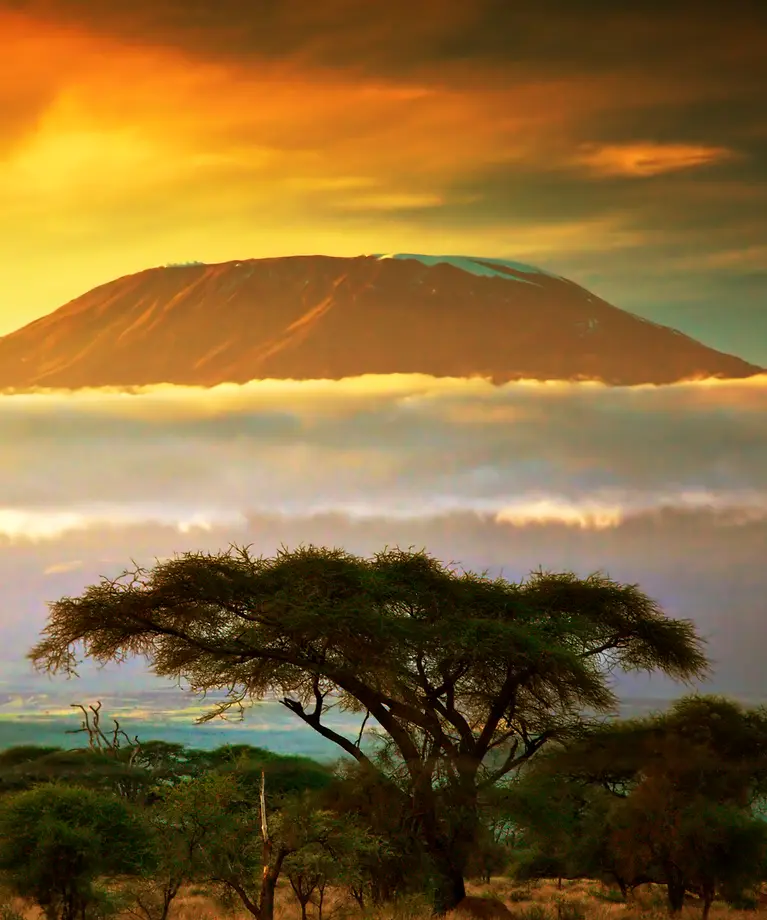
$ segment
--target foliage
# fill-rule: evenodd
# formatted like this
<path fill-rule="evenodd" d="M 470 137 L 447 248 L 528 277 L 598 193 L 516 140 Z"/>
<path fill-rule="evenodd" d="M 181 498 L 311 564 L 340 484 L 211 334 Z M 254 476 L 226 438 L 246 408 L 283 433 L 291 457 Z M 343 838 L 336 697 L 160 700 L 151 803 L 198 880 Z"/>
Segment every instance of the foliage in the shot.
<path fill-rule="evenodd" d="M 717 892 L 725 885 L 739 890 L 760 880 L 764 874 L 767 857 L 767 825 L 733 805 L 723 805 L 697 796 L 685 802 L 676 801 L 666 784 L 644 784 L 617 809 L 612 837 L 619 860 L 626 865 L 628 873 L 637 872 L 637 866 L 652 866 L 668 887 L 669 908 L 675 913 L 681 910 L 685 891 L 695 892 L 703 899 L 705 916 Z"/>
<path fill-rule="evenodd" d="M 600 887 L 594 886 L 589 890 L 589 894 L 597 900 L 609 903 L 623 903 L 625 899 L 624 895 L 618 890 L 613 887 Z"/>
<path fill-rule="evenodd" d="M 309 791 L 318 791 L 330 785 L 333 779 L 333 768 L 308 758 L 294 755 L 278 755 L 269 751 L 247 745 L 227 745 L 212 752 L 206 767 L 224 775 L 236 775 L 239 787 L 255 801 L 259 793 L 262 773 L 266 780 L 267 804 L 270 809 L 277 808 L 287 798 Z"/>
<path fill-rule="evenodd" d="M 732 909 L 740 911 L 753 911 L 757 910 L 759 903 L 759 898 L 752 893 L 745 891 L 738 891 L 731 894 L 724 894 L 723 899 Z"/>
<path fill-rule="evenodd" d="M 147 811 L 147 820 L 153 834 L 159 856 L 157 868 L 152 875 L 134 881 L 130 888 L 134 904 L 133 912 L 149 920 L 165 920 L 173 901 L 184 884 L 197 880 L 207 881 L 217 875 L 228 878 L 255 874 L 259 865 L 258 854 L 258 829 L 236 783 L 231 779 L 212 772 L 165 788 L 161 793 L 159 802 Z"/>
<path fill-rule="evenodd" d="M 510 854 L 508 848 L 496 840 L 489 828 L 481 824 L 466 866 L 466 876 L 471 879 L 479 879 L 489 884 L 492 875 L 500 874 L 508 867 Z"/>
<path fill-rule="evenodd" d="M 100 877 L 115 874 L 138 874 L 152 868 L 155 856 L 150 837 L 139 814 L 117 796 L 74 786 L 43 785 L 5 798 L 0 809 L 0 869 L 5 871 L 12 890 L 39 905 L 49 919 L 74 920 L 87 910 L 106 905 L 105 897 L 94 884 Z"/>
<path fill-rule="evenodd" d="M 720 697 L 691 696 L 677 702 L 667 713 L 596 728 L 571 745 L 551 749 L 537 758 L 520 784 L 518 808 L 522 821 L 530 825 L 529 836 L 540 852 L 561 858 L 570 877 L 614 877 L 623 892 L 646 880 L 665 883 L 671 912 L 680 911 L 686 890 L 700 895 L 706 915 L 716 893 L 727 891 L 734 897 L 762 877 L 767 866 L 767 824 L 754 817 L 754 807 L 764 798 L 767 763 L 767 709 L 748 710 Z M 553 805 L 547 815 L 546 800 Z"/>
<path fill-rule="evenodd" d="M 523 909 L 519 915 L 522 920 L 549 920 L 549 913 L 543 905 L 536 903 Z"/>
<path fill-rule="evenodd" d="M 515 888 L 509 894 L 509 900 L 516 903 L 528 901 L 531 899 L 531 892 L 525 889 Z"/>
<path fill-rule="evenodd" d="M 284 870 L 300 906 L 303 920 L 306 918 L 306 908 L 312 895 L 317 894 L 318 920 L 322 918 L 324 891 L 328 885 L 358 889 L 364 884 L 367 866 L 388 850 L 387 843 L 374 835 L 360 822 L 348 816 L 340 816 L 331 811 L 317 808 L 308 793 L 292 801 L 282 814 L 282 833 L 291 850 L 285 861 Z"/>
<path fill-rule="evenodd" d="M 57 749 L 44 749 L 40 756 L 34 757 L 32 752 L 7 766 L 0 764 L 0 793 L 4 793 L 29 789 L 41 783 L 66 783 L 75 782 L 80 785 L 103 791 L 111 791 L 137 801 L 149 788 L 152 778 L 147 772 L 107 753 L 83 748 L 69 750 Z M 16 749 L 12 749 L 5 753 L 15 754 Z"/>
<path fill-rule="evenodd" d="M 436 884 L 435 905 L 444 911 L 465 896 L 464 873 L 479 824 L 478 796 L 552 740 L 576 737 L 584 728 L 583 708 L 604 712 L 616 703 L 605 679 L 609 668 L 660 670 L 680 680 L 703 675 L 707 665 L 691 622 L 670 619 L 634 585 L 621 585 L 599 574 L 581 580 L 574 575 L 536 572 L 523 585 L 449 569 L 424 553 L 388 549 L 366 560 L 340 550 L 309 547 L 263 559 L 237 548 L 220 555 L 189 553 L 87 588 L 81 598 L 65 598 L 53 604 L 44 637 L 30 655 L 39 668 L 75 672 L 77 648 L 100 663 L 145 654 L 158 674 L 186 680 L 195 691 L 228 688 L 230 707 L 277 690 L 288 710 L 371 770 L 378 769 L 359 745 L 327 725 L 322 718 L 334 706 L 374 719 L 393 745 L 406 782 L 393 784 L 416 819 L 414 829 L 429 855 Z M 499 766 L 488 767 L 489 755 L 504 745 L 509 753 Z"/>
<path fill-rule="evenodd" d="M 181 880 L 211 881 L 230 888 L 256 876 L 261 866 L 260 822 L 256 809 L 240 789 L 236 779 L 212 772 L 169 788 L 164 794 L 162 806 L 154 811 L 153 820 L 165 848 L 163 867 L 168 875 Z"/>
<path fill-rule="evenodd" d="M 347 886 L 361 908 L 369 901 L 375 905 L 390 903 L 397 897 L 408 897 L 422 892 L 429 870 L 427 858 L 422 845 L 414 831 L 412 817 L 397 789 L 379 773 L 368 770 L 364 765 L 353 763 L 339 763 L 335 781 L 319 794 L 320 805 L 331 810 L 340 817 L 366 827 L 378 838 L 387 842 L 387 846 L 374 851 L 361 852 L 359 856 L 360 877 L 356 882 L 350 881 Z"/>
<path fill-rule="evenodd" d="M 0 906 L 0 920 L 26 920 L 23 914 L 8 904 L 4 904 Z"/>
<path fill-rule="evenodd" d="M 0 751 L 0 772 L 19 765 L 35 761 L 46 755 L 60 751 L 61 747 L 53 746 L 31 745 L 19 745 Z"/>

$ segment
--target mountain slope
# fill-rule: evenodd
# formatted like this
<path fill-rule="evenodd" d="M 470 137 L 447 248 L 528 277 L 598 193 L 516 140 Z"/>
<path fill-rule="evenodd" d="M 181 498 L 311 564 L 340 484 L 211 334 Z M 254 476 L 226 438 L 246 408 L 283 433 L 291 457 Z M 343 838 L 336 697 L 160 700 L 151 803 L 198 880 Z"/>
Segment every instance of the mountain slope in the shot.
<path fill-rule="evenodd" d="M 611 384 L 664 383 L 700 376 L 746 377 L 762 369 L 707 347 L 683 334 L 619 310 L 570 281 L 519 263 L 470 257 L 400 254 L 351 258 L 303 256 L 154 268 L 101 285 L 61 308 L 0 339 L 0 388 L 69 387 L 163 383 L 210 385 L 261 378 L 336 379 L 356 375 L 417 372 L 439 376 L 489 376 L 496 384 L 515 379 L 600 379 Z"/>

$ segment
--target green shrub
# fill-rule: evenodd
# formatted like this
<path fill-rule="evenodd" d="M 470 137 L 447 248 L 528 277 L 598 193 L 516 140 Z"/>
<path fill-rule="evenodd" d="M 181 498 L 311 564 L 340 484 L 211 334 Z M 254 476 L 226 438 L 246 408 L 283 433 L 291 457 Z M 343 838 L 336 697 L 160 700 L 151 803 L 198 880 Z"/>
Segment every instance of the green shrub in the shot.
<path fill-rule="evenodd" d="M 48 918 L 102 920 L 118 911 L 113 897 L 95 884 L 99 877 L 142 872 L 153 864 L 155 854 L 148 828 L 139 814 L 115 795 L 81 787 L 46 784 L 6 797 L 0 807 L 0 870 L 4 871 L 10 891 L 40 907 Z"/>
<path fill-rule="evenodd" d="M 759 904 L 758 898 L 751 893 L 746 892 L 742 892 L 728 899 L 727 903 L 732 909 L 742 911 L 756 911 Z"/>
<path fill-rule="evenodd" d="M 0 906 L 0 920 L 25 920 L 24 915 L 9 904 L 6 903 Z"/>

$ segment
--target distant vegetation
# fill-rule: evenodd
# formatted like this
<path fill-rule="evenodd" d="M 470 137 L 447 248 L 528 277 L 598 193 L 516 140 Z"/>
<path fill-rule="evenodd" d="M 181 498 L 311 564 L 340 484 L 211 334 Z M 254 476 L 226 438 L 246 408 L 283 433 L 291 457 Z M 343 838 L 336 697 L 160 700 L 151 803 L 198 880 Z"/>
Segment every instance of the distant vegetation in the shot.
<path fill-rule="evenodd" d="M 207 264 L 201 261 L 197 261 L 193 260 L 193 261 L 167 263 L 163 267 L 169 268 L 176 267 L 199 266 Z"/>
<path fill-rule="evenodd" d="M 506 901 L 534 920 L 524 892 L 541 879 L 601 882 L 603 900 L 634 901 L 640 886 L 663 886 L 668 912 L 678 916 L 693 893 L 706 919 L 716 898 L 740 909 L 757 906 L 759 885 L 767 876 L 767 823 L 760 818 L 767 789 L 767 712 L 713 696 L 688 696 L 663 714 L 611 723 L 583 712 L 607 712 L 614 700 L 606 681 L 611 668 L 657 670 L 688 680 L 705 672 L 707 663 L 691 623 L 668 618 L 635 586 L 618 584 L 605 577 L 537 572 L 522 584 L 452 571 L 422 552 L 387 550 L 365 560 L 338 550 L 307 548 L 259 560 L 238 548 L 219 555 L 189 553 L 87 588 L 83 595 L 54 603 L 44 637 L 30 655 L 40 668 L 72 671 L 77 648 L 99 662 L 145 653 L 159 674 L 185 678 L 195 690 L 229 688 L 230 698 L 215 712 L 277 690 L 286 708 L 351 756 L 333 766 L 239 744 L 208 751 L 131 737 L 118 726 L 102 728 L 99 705 L 82 710 L 88 749 L 19 747 L 0 753 L 0 868 L 8 891 L 43 910 L 48 920 L 85 920 L 122 912 L 146 920 L 167 920 L 183 893 L 195 885 L 224 910 L 234 906 L 259 920 L 272 920 L 278 893 L 290 892 L 303 919 L 348 905 L 367 915 L 407 900 L 439 915 L 462 905 L 499 916 L 503 905 L 464 900 L 469 885 L 507 878 Z M 329 728 L 322 717 L 336 704 L 360 714 L 360 734 L 349 739 Z M 558 920 L 583 920 L 583 907 L 559 900 Z M 373 718 L 380 744 L 364 753 L 360 740 Z"/>

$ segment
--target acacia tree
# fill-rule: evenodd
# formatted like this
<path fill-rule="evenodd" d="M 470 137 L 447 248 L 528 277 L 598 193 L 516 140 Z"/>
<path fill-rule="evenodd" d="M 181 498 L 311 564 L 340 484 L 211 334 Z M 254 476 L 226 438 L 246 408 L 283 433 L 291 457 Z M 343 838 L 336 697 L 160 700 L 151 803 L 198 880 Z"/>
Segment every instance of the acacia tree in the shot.
<path fill-rule="evenodd" d="M 569 835 L 566 850 L 612 873 L 623 889 L 642 880 L 665 883 L 670 913 L 680 913 L 687 890 L 699 894 L 706 918 L 716 892 L 737 894 L 764 876 L 767 853 L 767 825 L 753 814 L 767 792 L 767 707 L 746 710 L 737 703 L 715 696 L 694 696 L 678 701 L 667 713 L 600 727 L 565 748 L 552 747 L 533 763 L 522 786 L 529 789 L 551 787 L 548 804 L 575 795 L 584 799 L 590 790 L 613 798 L 607 810 L 585 812 L 584 835 Z M 563 811 L 557 807 L 548 819 L 558 825 Z"/>
<path fill-rule="evenodd" d="M 576 736 L 584 726 L 583 710 L 607 711 L 617 702 L 607 683 L 609 669 L 660 670 L 683 681 L 704 675 L 708 665 L 691 622 L 670 619 L 634 585 L 621 585 L 598 573 L 581 580 L 573 574 L 536 573 L 520 585 L 446 567 L 422 551 L 385 550 L 365 560 L 340 550 L 311 547 L 256 558 L 237 546 L 222 554 L 187 553 L 91 586 L 78 598 L 65 598 L 51 605 L 48 626 L 30 656 L 39 669 L 76 673 L 77 651 L 102 663 L 144 654 L 157 674 L 187 681 L 195 692 L 227 688 L 228 699 L 204 718 L 211 718 L 228 708 L 275 692 L 291 712 L 371 771 L 380 770 L 361 748 L 361 733 L 355 742 L 328 725 L 322 718 L 334 704 L 373 719 L 392 742 L 406 771 L 407 783 L 397 787 L 435 869 L 435 912 L 444 914 L 465 896 L 464 876 L 471 845 L 478 827 L 478 795 L 535 754 L 548 740 Z"/>
<path fill-rule="evenodd" d="M 703 920 L 707 920 L 716 893 L 726 888 L 740 889 L 757 883 L 764 878 L 767 852 L 767 825 L 731 804 L 723 804 L 699 795 L 682 800 L 670 784 L 656 780 L 642 783 L 615 811 L 609 836 L 618 863 L 628 875 L 636 875 L 643 871 L 666 884 L 669 910 L 672 915 L 681 913 L 686 891 L 697 893 L 701 899 Z"/>
<path fill-rule="evenodd" d="M 171 904 L 184 883 L 195 880 L 213 884 L 225 895 L 238 900 L 257 920 L 272 920 L 274 909 L 274 892 L 284 859 L 294 848 L 281 837 L 275 842 L 261 803 L 255 802 L 240 785 L 236 776 L 212 772 L 165 789 L 161 802 L 152 809 L 150 819 L 160 843 L 161 864 L 153 878 L 133 886 L 136 905 L 145 918 L 165 920 Z"/>
<path fill-rule="evenodd" d="M 0 867 L 14 892 L 38 905 L 48 920 L 82 920 L 104 894 L 96 885 L 100 877 L 112 875 L 140 875 L 154 869 L 158 860 L 152 839 L 140 813 L 116 795 L 80 787 L 45 784 L 10 796 L 3 801 L 0 810 Z"/>
<path fill-rule="evenodd" d="M 385 841 L 387 845 L 358 853 L 354 873 L 348 873 L 344 884 L 361 909 L 365 910 L 367 900 L 378 907 L 400 896 L 423 892 L 424 880 L 429 870 L 422 845 L 413 832 L 413 818 L 403 806 L 401 791 L 389 778 L 374 773 L 355 761 L 339 762 L 334 782 L 319 793 L 319 800 L 323 807 L 345 820 L 368 827 L 378 839 Z"/>
<path fill-rule="evenodd" d="M 282 816 L 289 833 L 285 836 L 292 841 L 292 851 L 285 860 L 284 870 L 301 909 L 302 920 L 306 920 L 308 903 L 316 895 L 317 919 L 322 920 L 325 888 L 329 885 L 352 887 L 362 885 L 368 859 L 387 852 L 387 844 L 354 818 L 317 807 L 319 797 L 305 794 L 290 801 Z"/>

